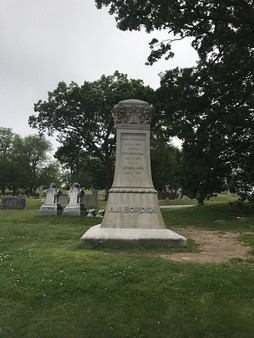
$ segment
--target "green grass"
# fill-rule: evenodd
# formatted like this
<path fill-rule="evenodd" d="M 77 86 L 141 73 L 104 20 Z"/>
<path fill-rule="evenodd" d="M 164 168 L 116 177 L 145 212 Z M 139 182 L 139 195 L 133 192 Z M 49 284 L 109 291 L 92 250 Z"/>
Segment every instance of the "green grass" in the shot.
<path fill-rule="evenodd" d="M 205 228 L 213 230 L 223 229 L 224 230 L 235 230 L 239 231 L 244 230 L 254 230 L 254 208 L 248 205 L 246 205 L 240 209 L 233 205 L 225 204 L 221 203 L 219 204 L 213 204 L 200 207 L 198 206 L 176 209 L 162 210 L 162 212 L 166 225 L 171 228 L 177 226 L 185 227 L 190 226 L 201 228 Z"/>
<path fill-rule="evenodd" d="M 41 201 L 27 200 L 28 209 L 19 211 L 0 211 L 0 337 L 76 337 L 152 337 L 193 338 L 214 337 L 253 337 L 254 327 L 254 258 L 247 261 L 232 260 L 228 263 L 215 264 L 181 263 L 165 260 L 156 255 L 157 251 L 144 249 L 122 250 L 118 249 L 83 250 L 79 249 L 79 239 L 90 226 L 98 223 L 98 218 L 61 217 L 37 217 L 37 211 Z M 170 209 L 162 212 L 165 222 L 169 228 L 190 226 L 198 228 L 240 232 L 242 241 L 254 248 L 254 210 L 248 207 L 239 210 L 235 206 L 211 201 L 203 207 L 196 206 L 184 209 Z M 181 250 L 195 251 L 195 243 L 191 243 L 190 248 Z M 214 220 L 225 220 L 220 225 Z"/>
<path fill-rule="evenodd" d="M 239 197 L 231 194 L 218 194 L 217 196 L 204 201 L 205 205 L 208 205 L 215 204 L 232 202 L 238 200 Z M 160 200 L 159 203 L 161 205 L 197 205 L 197 200 L 188 198 L 185 196 L 182 198 L 171 200 Z"/>

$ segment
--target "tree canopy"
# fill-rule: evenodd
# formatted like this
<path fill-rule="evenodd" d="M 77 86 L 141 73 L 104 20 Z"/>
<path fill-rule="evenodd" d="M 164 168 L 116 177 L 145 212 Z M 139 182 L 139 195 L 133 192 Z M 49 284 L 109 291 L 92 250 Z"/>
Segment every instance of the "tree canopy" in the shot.
<path fill-rule="evenodd" d="M 176 195 L 178 190 L 182 187 L 182 174 L 181 155 L 181 151 L 177 148 L 171 143 L 159 134 L 153 132 L 151 139 L 151 162 L 152 176 L 154 185 L 160 196 L 160 193 L 173 193 Z"/>
<path fill-rule="evenodd" d="M 12 146 L 11 161 L 16 165 L 17 171 L 15 177 L 15 185 L 26 190 L 28 194 L 34 194 L 36 190 L 40 185 L 49 183 L 51 182 L 43 182 L 41 178 L 41 172 L 48 168 L 47 162 L 48 158 L 48 153 L 51 149 L 50 143 L 43 137 L 35 135 L 29 135 L 23 138 L 19 135 L 15 135 L 13 141 Z"/>
<path fill-rule="evenodd" d="M 223 103 L 214 101 L 214 92 L 216 89 L 212 79 L 207 79 L 206 83 L 195 68 L 181 70 L 175 69 L 166 73 L 161 83 L 161 87 L 157 90 L 158 100 L 157 108 L 161 113 L 161 122 L 170 136 L 176 135 L 183 140 L 183 151 L 185 167 L 186 188 L 185 193 L 189 192 L 188 195 L 193 197 L 201 188 L 203 192 L 202 195 L 211 194 L 216 188 L 218 193 L 226 179 L 228 181 L 234 175 L 239 177 L 242 185 L 243 180 L 247 184 L 254 183 L 252 166 L 254 153 L 253 142 L 254 137 L 253 130 L 253 117 L 251 97 L 241 106 L 239 105 L 233 106 L 230 101 L 226 102 L 226 97 L 220 99 Z"/>
<path fill-rule="evenodd" d="M 130 98 L 138 98 L 152 103 L 154 92 L 149 86 L 145 86 L 142 80 L 128 79 L 127 75 L 116 72 L 110 76 L 103 75 L 99 80 L 91 82 L 86 81 L 80 86 L 73 82 L 69 85 L 61 81 L 54 91 L 48 93 L 48 101 L 40 101 L 34 105 L 34 109 L 37 115 L 30 116 L 29 121 L 30 126 L 38 129 L 41 133 L 46 132 L 50 134 L 57 132 L 59 141 L 61 145 L 55 155 L 61 163 L 71 170 L 72 174 L 72 180 L 76 177 L 80 177 L 79 173 L 83 171 L 85 178 L 90 171 L 91 175 L 86 182 L 79 182 L 82 184 L 90 184 L 97 188 L 104 188 L 108 189 L 111 185 L 113 177 L 113 167 L 115 147 L 114 121 L 111 113 L 113 106 L 122 100 Z M 94 175 L 97 179 L 92 182 L 90 181 Z M 96 186 L 99 180 L 101 186 Z"/>
<path fill-rule="evenodd" d="M 170 36 L 168 40 L 160 43 L 154 39 L 150 42 L 153 50 L 149 58 L 149 62 L 152 63 L 165 54 L 167 57 L 171 57 L 171 43 L 176 39 L 182 39 L 186 37 L 193 37 L 193 46 L 198 51 L 200 58 L 204 61 L 211 61 L 215 59 L 220 59 L 232 53 L 235 48 L 247 49 L 253 47 L 253 34 L 254 24 L 253 19 L 254 15 L 253 0 L 227 0 L 223 1 L 217 0 L 206 1 L 202 0 L 132 0 L 128 1 L 122 0 L 95 0 L 97 7 L 108 6 L 110 15 L 114 13 L 118 28 L 122 30 L 139 30 L 143 28 L 149 33 L 155 30 L 165 30 L 170 34 L 174 34 L 175 38 Z"/>
<path fill-rule="evenodd" d="M 56 163 L 48 161 L 48 153 L 51 149 L 50 143 L 43 137 L 36 135 L 29 135 L 25 137 L 13 133 L 11 129 L 2 127 L 0 130 L 0 185 L 2 194 L 5 194 L 6 188 L 15 192 L 16 192 L 20 189 L 24 190 L 28 194 L 34 194 L 37 188 L 42 185 L 48 185 L 59 176 L 59 169 Z"/>
<path fill-rule="evenodd" d="M 189 195 L 204 196 L 221 187 L 223 182 L 233 176 L 242 185 L 254 184 L 253 164 L 254 158 L 254 22 L 253 0 L 230 0 L 226 1 L 214 0 L 209 1 L 191 0 L 150 0 L 146 1 L 102 0 L 96 0 L 97 7 L 108 6 L 110 14 L 114 14 L 119 28 L 123 30 L 138 30 L 143 28 L 149 33 L 155 30 L 166 30 L 169 34 L 169 39 L 161 42 L 153 38 L 150 44 L 151 52 L 148 58 L 148 64 L 152 64 L 164 55 L 166 58 L 173 57 L 171 47 L 174 40 L 192 37 L 192 45 L 200 56 L 195 67 L 165 71 L 161 81 L 161 86 L 157 91 L 157 108 L 160 112 L 160 121 L 168 135 L 176 135 L 184 141 L 183 149 L 186 183 L 185 188 Z"/>

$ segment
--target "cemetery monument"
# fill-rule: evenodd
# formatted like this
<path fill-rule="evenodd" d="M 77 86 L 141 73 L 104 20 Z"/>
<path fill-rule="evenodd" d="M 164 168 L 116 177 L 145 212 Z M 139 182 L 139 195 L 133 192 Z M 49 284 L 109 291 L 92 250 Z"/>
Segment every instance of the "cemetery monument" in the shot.
<path fill-rule="evenodd" d="M 84 204 L 82 204 L 82 201 L 81 201 L 84 194 L 84 190 L 81 188 L 79 183 L 74 183 L 73 182 L 72 187 L 69 192 L 69 204 L 64 208 L 63 215 L 76 216 L 80 216 L 85 214 L 86 210 Z"/>
<path fill-rule="evenodd" d="M 186 246 L 186 239 L 182 236 L 166 228 L 163 220 L 158 202 L 157 192 L 154 188 L 151 175 L 150 158 L 150 130 L 151 116 L 153 108 L 146 102 L 140 100 L 130 99 L 119 102 L 113 109 L 113 114 L 117 131 L 117 142 L 115 171 L 113 185 L 109 192 L 109 195 L 104 217 L 101 224 L 91 227 L 81 238 L 81 248 L 88 248 L 103 245 L 108 245 L 125 246 L 123 245 L 150 246 L 154 247 L 165 246 L 169 247 L 176 246 Z"/>
<path fill-rule="evenodd" d="M 38 211 L 38 216 L 56 216 L 62 213 L 62 208 L 58 201 L 58 199 L 60 195 L 61 194 L 60 189 L 57 188 L 56 184 L 52 183 L 51 183 L 49 188 L 46 192 L 46 198 L 44 203 L 40 208 L 39 213 Z"/>

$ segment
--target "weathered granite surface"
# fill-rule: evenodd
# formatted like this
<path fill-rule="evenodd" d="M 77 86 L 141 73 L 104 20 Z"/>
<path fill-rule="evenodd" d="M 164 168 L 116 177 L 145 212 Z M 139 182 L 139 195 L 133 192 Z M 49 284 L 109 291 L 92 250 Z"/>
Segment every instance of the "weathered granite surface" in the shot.
<path fill-rule="evenodd" d="M 114 118 L 117 129 L 117 137 L 116 160 L 115 171 L 113 185 L 109 192 L 109 196 L 105 214 L 100 225 L 90 228 L 81 238 L 81 247 L 88 247 L 100 245 L 122 245 L 175 246 L 186 246 L 186 239 L 170 230 L 166 229 L 158 203 L 157 192 L 154 188 L 151 175 L 150 158 L 150 128 L 151 116 L 153 109 L 147 102 L 132 99 L 119 102 L 113 109 Z"/>

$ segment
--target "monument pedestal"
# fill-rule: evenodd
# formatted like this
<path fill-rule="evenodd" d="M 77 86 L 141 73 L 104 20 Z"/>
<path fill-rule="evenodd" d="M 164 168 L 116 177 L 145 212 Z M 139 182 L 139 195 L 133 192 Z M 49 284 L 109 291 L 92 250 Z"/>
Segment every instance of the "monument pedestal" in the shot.
<path fill-rule="evenodd" d="M 63 213 L 64 216 L 85 216 L 86 214 L 86 208 L 82 205 L 78 204 L 80 205 L 67 205 L 64 210 Z"/>
<path fill-rule="evenodd" d="M 132 246 L 146 246 L 159 247 L 186 246 L 186 239 L 170 230 L 166 229 L 161 213 L 158 202 L 157 193 L 153 186 L 150 163 L 150 127 L 152 107 L 146 102 L 138 100 L 125 100 L 116 105 L 113 110 L 114 117 L 117 128 L 117 137 L 116 160 L 114 179 L 113 185 L 109 192 L 109 197 L 102 223 L 89 229 L 81 238 L 81 247 L 85 248 L 104 245 L 109 246 L 123 246 L 127 245 Z"/>
<path fill-rule="evenodd" d="M 44 204 L 44 206 L 43 204 L 38 212 L 38 216 L 54 216 L 61 215 L 62 213 L 62 208 L 60 204 L 52 205 L 48 205 Z"/>
<path fill-rule="evenodd" d="M 144 229 L 122 228 L 103 228 L 100 224 L 90 228 L 85 234 L 81 237 L 80 242 L 82 248 L 106 247 L 110 246 L 115 247 L 154 247 L 152 248 L 161 247 L 182 247 L 186 246 L 186 238 L 170 230 L 166 229 Z"/>
<path fill-rule="evenodd" d="M 165 227 L 161 214 L 158 202 L 156 190 L 152 187 L 148 188 L 120 188 L 112 187 L 109 192 L 108 202 L 103 220 L 101 226 L 104 228 L 123 228 L 146 229 L 157 229 Z"/>

